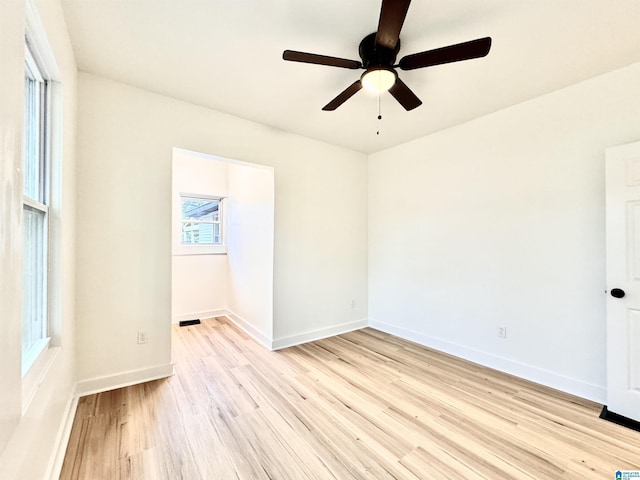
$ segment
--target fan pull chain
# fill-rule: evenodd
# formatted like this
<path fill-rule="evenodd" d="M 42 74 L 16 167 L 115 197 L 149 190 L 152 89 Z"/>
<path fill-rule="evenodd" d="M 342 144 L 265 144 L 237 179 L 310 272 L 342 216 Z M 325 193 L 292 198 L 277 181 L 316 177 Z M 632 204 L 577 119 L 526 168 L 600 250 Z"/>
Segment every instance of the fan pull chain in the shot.
<path fill-rule="evenodd" d="M 382 118 L 381 111 L 381 103 L 380 99 L 381 95 L 379 93 L 378 95 L 378 113 L 377 120 L 378 118 L 377 126 L 377 130 L 376 134 L 379 135 L 380 131 L 380 122 Z"/>

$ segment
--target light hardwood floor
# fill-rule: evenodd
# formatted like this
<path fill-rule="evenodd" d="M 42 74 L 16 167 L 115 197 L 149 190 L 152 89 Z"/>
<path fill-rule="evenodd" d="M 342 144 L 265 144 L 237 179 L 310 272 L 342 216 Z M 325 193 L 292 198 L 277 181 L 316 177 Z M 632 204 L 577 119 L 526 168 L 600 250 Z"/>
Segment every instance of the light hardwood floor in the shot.
<path fill-rule="evenodd" d="M 273 353 L 265 350 L 224 318 L 206 320 L 200 325 L 173 329 L 175 377 L 80 398 L 61 479 L 223 479 L 450 479 L 614 479 L 614 470 L 640 470 L 640 434 L 597 418 L 602 406 L 448 356 L 369 328 Z"/>

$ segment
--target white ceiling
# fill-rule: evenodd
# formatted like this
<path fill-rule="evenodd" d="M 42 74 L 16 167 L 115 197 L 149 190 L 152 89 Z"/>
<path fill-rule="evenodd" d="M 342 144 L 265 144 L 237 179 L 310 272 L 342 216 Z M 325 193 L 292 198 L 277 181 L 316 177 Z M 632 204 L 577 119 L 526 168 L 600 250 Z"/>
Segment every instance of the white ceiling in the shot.
<path fill-rule="evenodd" d="M 614 69 L 640 61 L 640 0 L 413 0 L 401 34 L 402 47 L 398 59 L 404 55 L 486 36 L 493 37 L 492 51 L 484 58 L 398 73 L 423 102 L 423 106 L 406 113 L 387 92 L 381 98 L 382 122 L 377 136 L 377 98 L 362 90 L 334 112 L 321 111 L 324 105 L 359 77 L 362 71 L 282 61 L 282 50 L 291 49 L 359 60 L 358 47 L 361 38 L 376 30 L 381 0 L 62 0 L 79 69 L 260 123 L 366 153 L 378 151 L 475 118 Z"/>

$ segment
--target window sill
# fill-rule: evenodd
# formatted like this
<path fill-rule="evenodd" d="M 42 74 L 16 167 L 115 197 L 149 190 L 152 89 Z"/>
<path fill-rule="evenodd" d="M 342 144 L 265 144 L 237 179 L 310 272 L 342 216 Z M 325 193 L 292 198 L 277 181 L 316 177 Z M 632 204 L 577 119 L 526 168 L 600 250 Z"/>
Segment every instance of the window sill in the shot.
<path fill-rule="evenodd" d="M 43 354 L 48 348 L 50 343 L 50 337 L 39 339 L 27 353 L 22 360 L 22 377 L 25 378 L 34 365 L 39 361 Z"/>
<path fill-rule="evenodd" d="M 180 245 L 174 247 L 173 254 L 174 256 L 193 255 L 227 255 L 227 245 Z"/>
<path fill-rule="evenodd" d="M 38 389 L 39 385 L 42 383 L 60 348 L 51 345 L 51 338 L 46 338 L 39 341 L 28 353 L 25 357 L 23 362 L 22 383 L 22 409 L 23 413 L 27 410 Z"/>

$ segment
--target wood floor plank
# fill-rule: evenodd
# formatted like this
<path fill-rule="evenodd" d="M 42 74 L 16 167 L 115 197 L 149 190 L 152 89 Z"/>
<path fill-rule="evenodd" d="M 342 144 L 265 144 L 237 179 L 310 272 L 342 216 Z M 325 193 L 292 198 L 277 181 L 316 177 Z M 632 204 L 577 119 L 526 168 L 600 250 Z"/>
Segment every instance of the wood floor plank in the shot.
<path fill-rule="evenodd" d="M 275 352 L 265 350 L 225 317 L 202 320 L 200 325 L 173 328 L 173 357 L 176 373 L 174 377 L 84 397 L 79 402 L 61 475 L 63 480 L 211 480 L 263 480 L 473 479 L 484 480 L 611 479 L 616 469 L 640 470 L 640 434 L 597 418 L 601 405 L 446 355 L 369 328 Z"/>

